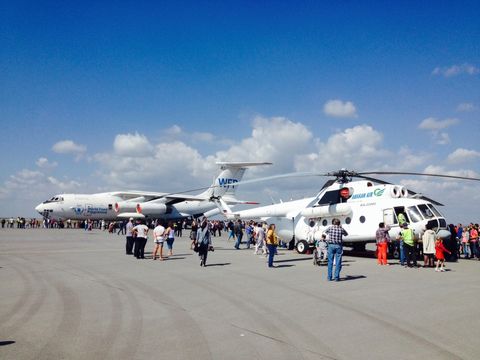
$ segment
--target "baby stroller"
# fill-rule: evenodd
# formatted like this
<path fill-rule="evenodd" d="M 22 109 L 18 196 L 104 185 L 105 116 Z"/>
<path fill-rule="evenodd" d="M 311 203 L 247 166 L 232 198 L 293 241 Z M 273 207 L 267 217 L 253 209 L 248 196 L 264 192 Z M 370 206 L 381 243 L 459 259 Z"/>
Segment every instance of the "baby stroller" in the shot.
<path fill-rule="evenodd" d="M 327 243 L 324 241 L 317 241 L 319 240 L 315 241 L 315 247 L 313 251 L 313 265 L 315 266 L 319 266 L 327 263 Z"/>

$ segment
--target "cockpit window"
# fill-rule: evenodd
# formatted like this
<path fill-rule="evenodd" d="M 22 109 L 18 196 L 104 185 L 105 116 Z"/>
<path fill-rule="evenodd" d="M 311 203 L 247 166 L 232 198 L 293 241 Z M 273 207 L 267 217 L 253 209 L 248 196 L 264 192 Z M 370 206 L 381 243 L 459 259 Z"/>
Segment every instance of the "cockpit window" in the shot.
<path fill-rule="evenodd" d="M 418 207 L 421 213 L 425 219 L 430 219 L 434 217 L 434 213 L 431 210 L 426 204 L 419 204 Z"/>
<path fill-rule="evenodd" d="M 414 222 L 414 223 L 422 220 L 422 217 L 419 211 L 415 206 L 412 206 L 407 208 L 407 212 L 412 222 Z"/>
<path fill-rule="evenodd" d="M 428 206 L 436 217 L 443 217 L 441 213 L 431 204 L 428 205 Z"/>
<path fill-rule="evenodd" d="M 341 203 L 340 192 L 339 190 L 334 190 L 332 191 L 328 191 L 324 194 L 320 200 L 319 199 L 318 205 L 327 205 Z"/>
<path fill-rule="evenodd" d="M 50 199 L 45 201 L 44 203 L 49 203 L 62 201 L 64 200 L 63 197 L 59 196 L 55 196 Z"/>

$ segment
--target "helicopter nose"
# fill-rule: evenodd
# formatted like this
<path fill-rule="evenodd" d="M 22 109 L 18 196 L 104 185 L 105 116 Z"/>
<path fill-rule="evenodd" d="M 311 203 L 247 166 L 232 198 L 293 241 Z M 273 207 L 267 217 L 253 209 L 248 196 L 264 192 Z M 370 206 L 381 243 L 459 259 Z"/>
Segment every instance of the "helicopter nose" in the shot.
<path fill-rule="evenodd" d="M 442 239 L 443 242 L 451 237 L 451 233 L 447 230 L 441 229 L 437 231 L 436 237 Z"/>

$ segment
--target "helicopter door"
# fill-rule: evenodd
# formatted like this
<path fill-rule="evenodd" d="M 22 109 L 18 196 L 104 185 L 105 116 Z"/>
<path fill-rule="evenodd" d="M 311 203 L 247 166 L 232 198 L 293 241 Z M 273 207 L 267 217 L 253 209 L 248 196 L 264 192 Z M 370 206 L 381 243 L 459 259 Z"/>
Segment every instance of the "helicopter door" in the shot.
<path fill-rule="evenodd" d="M 387 225 L 391 226 L 395 224 L 395 221 L 394 210 L 391 208 L 387 209 L 384 209 L 383 212 L 383 222 Z"/>

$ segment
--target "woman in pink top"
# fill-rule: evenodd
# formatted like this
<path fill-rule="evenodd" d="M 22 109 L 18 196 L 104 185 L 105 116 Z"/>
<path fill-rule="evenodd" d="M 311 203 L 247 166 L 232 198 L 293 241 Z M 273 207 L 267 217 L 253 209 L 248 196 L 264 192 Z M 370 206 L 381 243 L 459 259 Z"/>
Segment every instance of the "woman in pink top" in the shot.
<path fill-rule="evenodd" d="M 472 259 L 476 257 L 477 259 L 479 258 L 478 253 L 478 224 L 475 224 L 475 225 L 471 227 L 470 234 L 470 245 L 471 257 Z"/>

